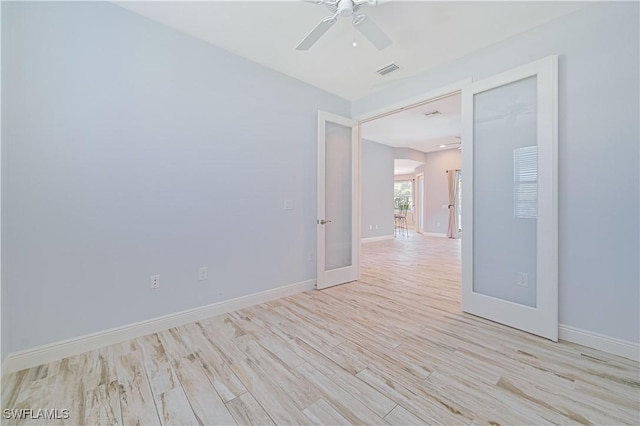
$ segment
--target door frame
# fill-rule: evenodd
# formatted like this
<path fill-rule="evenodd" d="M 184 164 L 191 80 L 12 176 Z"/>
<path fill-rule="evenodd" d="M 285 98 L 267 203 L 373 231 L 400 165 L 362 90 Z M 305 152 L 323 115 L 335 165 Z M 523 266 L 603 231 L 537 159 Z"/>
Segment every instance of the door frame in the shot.
<path fill-rule="evenodd" d="M 416 232 L 422 234 L 424 233 L 423 224 L 424 226 L 424 214 L 423 210 L 424 204 L 424 172 L 419 173 L 415 174 L 414 201 L 415 203 L 414 208 L 415 218 L 414 216 L 415 228 Z M 422 192 L 418 191 L 420 178 L 422 178 Z"/>
<path fill-rule="evenodd" d="M 447 85 L 437 88 L 416 96 L 411 97 L 401 101 L 396 102 L 364 114 L 357 115 L 352 119 L 358 121 L 358 130 L 357 134 L 358 140 L 358 164 L 361 165 L 362 148 L 361 133 L 361 125 L 369 121 L 381 118 L 385 116 L 441 99 L 461 92 L 464 87 L 472 83 L 473 79 L 469 77 Z M 358 186 L 358 198 L 357 202 L 358 208 L 358 229 L 360 234 L 361 212 L 361 197 L 360 199 L 362 181 L 359 167 Z M 357 247 L 358 259 L 360 259 L 361 243 L 361 238 Z M 359 265 L 358 272 L 358 281 L 361 277 L 361 268 Z"/>

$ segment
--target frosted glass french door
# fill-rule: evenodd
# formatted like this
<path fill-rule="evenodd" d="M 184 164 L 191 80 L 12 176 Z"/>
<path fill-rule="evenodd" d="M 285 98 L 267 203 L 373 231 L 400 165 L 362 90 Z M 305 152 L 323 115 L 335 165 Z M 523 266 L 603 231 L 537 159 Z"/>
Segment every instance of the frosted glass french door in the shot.
<path fill-rule="evenodd" d="M 358 192 L 359 156 L 357 130 L 357 121 L 320 111 L 318 115 L 318 164 L 317 183 L 318 187 L 317 238 L 317 288 L 320 289 L 356 280 L 359 272 L 358 253 L 359 242 L 358 211 L 357 196 Z"/>
<path fill-rule="evenodd" d="M 462 194 L 464 209 L 462 215 L 464 234 L 462 241 L 462 310 L 504 324 L 556 341 L 558 336 L 557 243 L 557 57 L 553 56 L 471 84 L 462 90 L 463 166 L 465 181 Z"/>

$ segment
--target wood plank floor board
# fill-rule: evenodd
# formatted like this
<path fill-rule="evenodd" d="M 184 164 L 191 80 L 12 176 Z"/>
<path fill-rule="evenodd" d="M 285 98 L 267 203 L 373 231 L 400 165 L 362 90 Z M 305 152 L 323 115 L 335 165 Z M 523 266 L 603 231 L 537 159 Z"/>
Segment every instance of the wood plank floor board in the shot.
<path fill-rule="evenodd" d="M 307 380 L 296 375 L 278 360 L 276 356 L 271 353 L 254 340 L 246 340 L 239 342 L 239 346 L 256 367 L 260 369 L 264 375 L 269 376 L 289 397 L 301 412 L 320 398 L 320 394 L 317 388 Z"/>
<path fill-rule="evenodd" d="M 244 315 L 239 312 L 230 313 L 228 318 L 238 327 L 245 331 L 245 335 L 238 338 L 244 338 L 249 336 L 257 341 L 265 348 L 278 357 L 279 360 L 290 368 L 294 368 L 302 364 L 306 361 L 298 355 L 297 351 L 293 350 L 285 339 L 278 335 L 273 333 L 264 323 L 259 323 Z"/>
<path fill-rule="evenodd" d="M 85 396 L 86 389 L 85 384 L 87 360 L 91 357 L 90 353 L 86 353 L 81 355 L 65 358 L 60 360 L 59 367 L 55 377 L 55 383 L 50 385 L 52 390 L 47 401 L 43 401 L 39 406 L 50 404 L 54 408 L 61 408 L 69 410 L 69 418 L 61 421 L 62 425 L 75 425 L 82 421 L 85 417 Z"/>
<path fill-rule="evenodd" d="M 50 393 L 50 389 L 55 386 L 60 365 L 60 360 L 55 362 L 32 368 L 28 370 L 22 387 L 12 407 L 19 409 L 49 409 L 54 408 L 57 400 L 56 395 Z M 41 419 L 37 418 L 10 419 L 7 424 L 24 425 L 33 425 L 42 424 L 44 420 L 49 424 L 54 425 L 58 425 L 62 424 L 61 419 Z"/>
<path fill-rule="evenodd" d="M 324 356 L 309 346 L 301 342 L 300 344 L 307 353 L 307 360 L 320 373 L 361 402 L 377 415 L 382 418 L 392 410 L 397 404 L 366 383 L 362 381 L 345 369 L 337 368 L 334 362 Z"/>
<path fill-rule="evenodd" d="M 387 422 L 391 425 L 397 426 L 422 425 L 428 424 L 421 419 L 415 416 L 398 404 L 384 419 Z"/>
<path fill-rule="evenodd" d="M 358 377 L 401 406 L 405 408 L 413 414 L 429 424 L 469 424 L 472 420 L 470 416 L 466 416 L 453 406 L 436 398 L 425 397 L 416 389 L 420 389 L 416 385 L 406 386 L 398 382 L 391 376 L 374 367 L 370 367 L 357 374 Z"/>
<path fill-rule="evenodd" d="M 201 342 L 205 340 L 204 336 L 200 335 L 197 328 L 191 330 L 186 328 L 186 326 L 180 326 L 161 331 L 157 335 L 170 358 L 175 361 L 191 355 L 195 352 L 196 348 L 200 348 L 204 346 Z M 222 359 L 218 357 L 215 362 L 223 363 Z M 218 354 L 213 351 L 209 351 L 212 356 Z M 195 327 L 195 324 L 189 324 L 194 327 Z"/>
<path fill-rule="evenodd" d="M 264 409 L 249 392 L 244 394 L 233 399 L 226 404 L 227 407 L 235 419 L 236 423 L 240 425 L 260 425 L 264 426 L 269 425 L 276 425 Z"/>
<path fill-rule="evenodd" d="M 106 384 L 101 384 L 86 392 L 85 399 L 85 407 L 84 418 L 81 424 L 90 425 L 122 425 L 122 417 L 120 401 L 119 388 L 117 381 Z"/>
<path fill-rule="evenodd" d="M 573 423 L 570 419 L 554 411 L 540 412 L 538 406 L 529 400 L 519 398 L 505 390 L 482 383 L 458 373 L 454 375 L 439 371 L 433 374 L 425 381 L 424 386 L 428 387 L 432 392 L 437 392 L 455 400 L 470 410 L 470 414 L 473 418 L 473 423 L 514 425 L 527 424 L 562 424 Z"/>
<path fill-rule="evenodd" d="M 85 405 L 84 420 L 81 424 L 110 425 L 122 425 L 122 413 L 120 395 L 120 389 L 114 356 L 115 346 L 108 346 L 92 352 L 92 356 L 88 357 L 87 369 L 85 375 L 86 380 Z"/>
<path fill-rule="evenodd" d="M 350 425 L 352 424 L 323 399 L 319 399 L 318 401 L 306 408 L 303 412 L 315 425 Z"/>
<path fill-rule="evenodd" d="M 163 393 L 174 389 L 180 387 L 180 383 L 173 370 L 169 361 L 168 355 L 157 334 L 152 334 L 136 339 L 142 355 L 142 360 L 153 393 L 156 397 L 156 404 L 158 401 L 157 397 Z"/>
<path fill-rule="evenodd" d="M 223 359 L 202 333 L 200 328 L 195 324 L 190 325 L 173 329 L 159 333 L 160 339 L 173 360 L 174 366 L 179 365 L 186 359 L 195 358 L 204 373 L 224 403 L 248 391 L 247 390 Z"/>
<path fill-rule="evenodd" d="M 377 415 L 359 400 L 321 373 L 313 366 L 308 363 L 306 363 L 293 370 L 295 374 L 305 378 L 315 385 L 321 392 L 324 398 L 329 404 L 335 410 L 351 424 L 362 424 L 377 425 L 386 424 L 382 418 Z"/>
<path fill-rule="evenodd" d="M 232 338 L 226 336 L 226 332 L 222 330 L 220 332 L 217 328 L 218 321 L 215 319 L 201 321 L 196 323 L 194 329 L 193 333 L 203 335 L 209 343 L 209 348 L 214 350 L 212 353 L 218 354 L 225 364 L 231 364 L 241 359 L 246 359 L 246 355 L 232 342 Z"/>
<path fill-rule="evenodd" d="M 1 385 L 2 410 L 16 408 L 16 401 L 20 392 L 23 387 L 23 382 L 28 375 L 29 369 L 25 369 L 5 375 L 3 374 Z"/>
<path fill-rule="evenodd" d="M 623 410 L 610 411 L 606 414 L 596 402 L 585 403 L 575 398 L 569 393 L 556 390 L 551 390 L 546 386 L 537 382 L 532 382 L 514 378 L 505 375 L 498 381 L 497 386 L 515 394 L 520 397 L 528 400 L 542 407 L 556 412 L 579 423 L 588 424 L 605 424 L 610 423 L 621 424 L 625 423 L 622 415 Z"/>
<path fill-rule="evenodd" d="M 157 333 L 136 339 L 142 354 L 142 359 L 151 388 L 154 399 L 163 424 L 197 424 L 197 419 L 194 414 L 184 389 L 170 361 L 168 354 Z"/>
<path fill-rule="evenodd" d="M 123 425 L 133 425 L 160 424 L 160 413 L 157 408 L 151 389 L 150 383 L 146 373 L 141 352 L 138 348 L 115 357 L 115 361 L 120 389 L 120 402 L 122 413 Z"/>
<path fill-rule="evenodd" d="M 199 425 L 228 424 L 233 424 L 234 420 L 221 397 L 203 370 L 196 356 L 190 355 L 177 360 L 173 365 L 182 387 Z"/>
<path fill-rule="evenodd" d="M 79 424 L 261 424 L 392 424 L 396 425 L 435 424 L 513 425 L 546 424 L 640 424 L 640 370 L 639 363 L 567 342 L 555 343 L 460 311 L 460 241 L 411 234 L 405 237 L 362 245 L 362 271 L 360 281 L 318 291 L 309 291 L 163 331 L 7 375 L 2 378 L 2 408 L 69 408 L 71 418 L 47 423 L 54 425 Z M 37 424 L 30 420 L 10 420 L 2 424 Z"/>
<path fill-rule="evenodd" d="M 414 365 L 411 361 L 407 362 L 403 359 L 404 357 L 399 353 L 394 353 L 390 351 L 379 351 L 361 342 L 355 343 L 349 340 L 341 345 L 342 348 L 369 365 L 369 367 L 375 367 L 402 381 L 403 383 L 413 385 L 420 385 L 429 374 L 422 366 Z"/>
<path fill-rule="evenodd" d="M 283 391 L 277 384 L 273 382 L 269 376 L 262 372 L 258 366 L 253 363 L 250 359 L 243 359 L 235 363 L 230 366 L 251 394 L 264 409 L 272 420 L 277 424 L 292 424 L 307 425 L 312 423 L 308 419 L 290 398 L 287 392 Z"/>

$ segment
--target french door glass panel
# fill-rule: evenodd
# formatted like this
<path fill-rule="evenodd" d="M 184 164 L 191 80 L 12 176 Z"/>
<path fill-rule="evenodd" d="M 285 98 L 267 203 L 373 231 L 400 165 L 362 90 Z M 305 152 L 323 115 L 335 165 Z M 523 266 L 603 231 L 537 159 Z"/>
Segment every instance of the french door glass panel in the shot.
<path fill-rule="evenodd" d="M 353 162 L 352 141 L 352 128 L 336 123 L 327 121 L 325 125 L 326 148 L 325 175 L 325 217 L 332 222 L 325 224 L 325 267 L 326 271 L 352 266 L 352 183 L 352 166 Z"/>
<path fill-rule="evenodd" d="M 473 292 L 536 308 L 537 220 L 537 77 L 533 76 L 482 92 L 474 95 L 473 158 Z"/>

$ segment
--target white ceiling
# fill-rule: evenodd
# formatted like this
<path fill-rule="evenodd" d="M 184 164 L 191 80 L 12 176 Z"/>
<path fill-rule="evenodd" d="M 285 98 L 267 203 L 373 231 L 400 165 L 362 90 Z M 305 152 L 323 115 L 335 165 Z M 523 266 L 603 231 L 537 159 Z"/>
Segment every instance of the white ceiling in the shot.
<path fill-rule="evenodd" d="M 394 147 L 409 148 L 424 152 L 430 152 L 445 149 L 457 148 L 461 140 L 456 138 L 461 135 L 461 98 L 459 93 L 446 98 L 440 99 L 414 108 L 408 109 L 365 123 L 361 125 L 362 138 Z M 441 111 L 439 115 L 425 116 L 425 113 L 436 111 Z M 444 148 L 439 146 L 445 144 Z"/>
<path fill-rule="evenodd" d="M 295 47 L 328 12 L 327 7 L 300 1 L 206 1 L 186 2 L 166 1 L 116 2 L 116 4 L 256 62 L 350 100 L 361 98 L 388 84 L 392 80 L 408 77 L 432 68 L 576 10 L 584 6 L 585 2 L 442 2 L 393 0 L 374 7 L 364 6 L 360 11 L 368 14 L 387 34 L 393 41 L 392 45 L 379 52 L 353 28 L 349 19 L 342 18 L 308 51 L 296 51 Z M 375 71 L 393 62 L 401 69 L 386 76 L 379 76 Z M 352 47 L 354 35 L 359 44 L 356 48 Z"/>
<path fill-rule="evenodd" d="M 424 164 L 423 162 L 407 159 L 394 159 L 394 175 L 414 174 L 416 168 Z"/>

